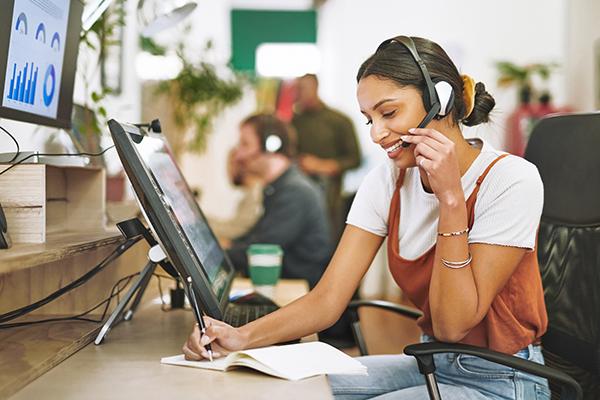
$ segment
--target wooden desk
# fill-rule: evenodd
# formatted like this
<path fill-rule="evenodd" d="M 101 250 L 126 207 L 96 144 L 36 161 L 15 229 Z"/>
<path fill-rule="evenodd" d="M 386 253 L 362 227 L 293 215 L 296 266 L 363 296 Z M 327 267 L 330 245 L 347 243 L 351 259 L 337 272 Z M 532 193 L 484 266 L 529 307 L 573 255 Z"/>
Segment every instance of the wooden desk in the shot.
<path fill-rule="evenodd" d="M 250 370 L 238 370 L 227 372 L 212 371 L 165 365 L 160 364 L 160 357 L 179 354 L 195 320 L 192 312 L 181 310 L 165 312 L 160 311 L 160 302 L 156 299 L 141 306 L 131 321 L 121 323 L 112 330 L 101 346 L 89 345 L 18 392 L 11 399 L 15 400 L 44 399 L 184 399 L 332 399 L 331 392 L 325 375 L 294 382 L 279 379 Z M 307 291 L 306 285 L 297 281 L 282 281 L 275 292 L 279 302 L 289 302 Z M 236 288 L 249 287 L 249 283 L 243 280 L 235 284 Z"/>

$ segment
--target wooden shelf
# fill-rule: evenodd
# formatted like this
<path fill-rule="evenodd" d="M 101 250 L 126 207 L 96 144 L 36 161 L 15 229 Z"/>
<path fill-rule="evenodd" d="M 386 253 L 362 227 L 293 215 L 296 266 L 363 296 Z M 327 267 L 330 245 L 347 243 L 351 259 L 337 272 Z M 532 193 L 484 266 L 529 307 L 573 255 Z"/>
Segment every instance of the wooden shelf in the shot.
<path fill-rule="evenodd" d="M 49 234 L 57 232 L 86 232 L 104 229 L 105 213 L 105 170 L 95 167 L 54 166 L 43 164 L 22 164 L 14 167 L 0 177 L 0 188 L 10 188 L 10 190 L 0 190 L 0 199 L 7 219 L 8 231 L 13 243 L 44 243 Z"/>
<path fill-rule="evenodd" d="M 7 398 L 29 383 L 73 354 L 92 341 L 102 325 L 96 323 L 81 321 L 69 321 L 67 322 L 52 322 L 0 331 L 0 355 L 0 398 Z M 39 319 L 43 317 L 57 317 L 55 314 L 46 316 L 38 316 L 32 319 Z M 95 318 L 91 314 L 89 318 Z M 19 321 L 26 321 L 26 318 Z"/>
<path fill-rule="evenodd" d="M 82 275 L 107 256 L 117 244 L 124 240 L 115 232 L 98 232 L 94 233 L 70 233 L 50 234 L 47 244 L 22 244 L 0 253 L 0 294 L 1 302 L 0 313 L 14 310 L 41 299 Z M 17 391 L 69 357 L 94 339 L 101 327 L 100 323 L 81 321 L 57 321 L 0 330 L 0 399 L 8 398 Z M 140 242 L 110 264 L 92 279 L 28 315 L 9 322 L 19 322 L 77 315 L 91 308 L 108 297 L 115 282 L 136 272 L 144 265 L 148 248 L 146 243 Z M 140 305 L 141 310 L 151 297 L 156 297 L 157 290 L 154 283 L 148 289 Z M 115 308 L 117 301 L 116 297 L 111 301 L 109 313 Z M 88 318 L 99 319 L 101 315 L 89 313 Z M 104 310 L 100 307 L 95 313 Z"/>
<path fill-rule="evenodd" d="M 120 243 L 124 240 L 118 231 L 112 231 L 84 232 L 59 232 L 47 234 L 46 243 L 34 244 L 16 244 L 8 250 L 0 250 L 0 274 L 26 269 L 42 264 L 58 261 L 79 254 L 91 251 L 106 246 Z"/>

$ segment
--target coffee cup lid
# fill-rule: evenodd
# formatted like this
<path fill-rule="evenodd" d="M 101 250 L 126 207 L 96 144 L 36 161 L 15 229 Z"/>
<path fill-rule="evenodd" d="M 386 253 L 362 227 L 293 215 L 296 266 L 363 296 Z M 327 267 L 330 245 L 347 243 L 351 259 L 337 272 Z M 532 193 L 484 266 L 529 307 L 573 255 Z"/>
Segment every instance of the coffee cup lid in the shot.
<path fill-rule="evenodd" d="M 274 244 L 252 244 L 248 247 L 247 254 L 257 255 L 261 254 L 268 255 L 281 255 L 284 253 L 280 245 Z"/>

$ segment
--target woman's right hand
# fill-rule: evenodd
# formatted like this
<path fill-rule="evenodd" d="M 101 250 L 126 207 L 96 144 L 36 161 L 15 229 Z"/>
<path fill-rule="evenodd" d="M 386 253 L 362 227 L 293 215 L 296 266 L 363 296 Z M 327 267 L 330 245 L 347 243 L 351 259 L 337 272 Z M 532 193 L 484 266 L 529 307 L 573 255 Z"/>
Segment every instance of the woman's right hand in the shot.
<path fill-rule="evenodd" d="M 214 357 L 220 357 L 225 356 L 231 352 L 246 348 L 247 339 L 240 330 L 222 322 L 209 317 L 204 317 L 204 321 L 207 328 L 206 334 L 201 336 L 200 330 L 197 323 L 195 324 L 192 332 L 183 347 L 183 351 L 186 360 L 197 361 L 204 359 L 208 359 L 209 355 L 204 346 L 210 343 Z"/>

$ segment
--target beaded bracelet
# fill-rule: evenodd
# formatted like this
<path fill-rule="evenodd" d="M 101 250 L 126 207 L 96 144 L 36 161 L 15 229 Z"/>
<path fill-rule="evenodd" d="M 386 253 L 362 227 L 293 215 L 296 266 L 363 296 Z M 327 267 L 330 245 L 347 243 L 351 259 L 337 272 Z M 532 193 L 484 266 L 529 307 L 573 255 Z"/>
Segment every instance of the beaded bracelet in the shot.
<path fill-rule="evenodd" d="M 459 236 L 465 234 L 469 232 L 469 228 L 468 227 L 464 229 L 465 230 L 450 232 L 438 232 L 438 236 L 447 237 Z"/>
<path fill-rule="evenodd" d="M 472 255 L 469 253 L 467 260 L 455 262 L 452 261 L 448 261 L 442 258 L 441 260 L 444 266 L 454 269 L 459 269 L 467 266 L 471 263 L 472 259 Z"/>

